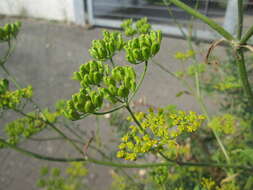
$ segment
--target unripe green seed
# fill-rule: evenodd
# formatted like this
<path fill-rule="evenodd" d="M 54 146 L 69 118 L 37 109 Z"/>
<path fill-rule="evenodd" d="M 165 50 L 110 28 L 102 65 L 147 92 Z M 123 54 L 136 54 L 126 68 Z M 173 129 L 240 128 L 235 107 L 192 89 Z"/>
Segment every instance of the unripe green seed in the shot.
<path fill-rule="evenodd" d="M 108 47 L 109 45 L 109 50 L 111 55 L 113 55 L 116 49 L 114 44 L 111 40 L 111 42 L 109 42 Z"/>
<path fill-rule="evenodd" d="M 99 72 L 95 72 L 94 75 L 94 77 L 93 78 L 95 83 L 98 84 L 101 82 L 102 77 L 100 73 Z"/>
<path fill-rule="evenodd" d="M 124 79 L 124 84 L 126 88 L 130 89 L 131 87 L 131 77 L 130 76 L 126 76 Z"/>
<path fill-rule="evenodd" d="M 129 90 L 124 86 L 120 86 L 120 88 L 118 90 L 118 96 L 125 98 L 128 96 L 129 92 Z"/>
<path fill-rule="evenodd" d="M 94 107 L 91 101 L 87 101 L 85 104 L 85 112 L 90 113 L 94 112 Z"/>
<path fill-rule="evenodd" d="M 113 96 L 117 95 L 117 87 L 113 86 L 115 85 L 110 85 L 108 89 L 111 95 Z"/>
<path fill-rule="evenodd" d="M 74 80 L 78 80 L 81 81 L 82 79 L 81 74 L 78 72 L 74 72 L 73 80 L 74 78 Z"/>
<path fill-rule="evenodd" d="M 160 44 L 158 42 L 154 42 L 156 43 L 153 43 L 151 47 L 151 51 L 152 55 L 156 55 L 158 52 L 160 48 Z"/>
<path fill-rule="evenodd" d="M 133 51 L 133 55 L 134 59 L 140 61 L 142 56 L 141 55 L 140 51 L 138 49 L 134 49 Z"/>
<path fill-rule="evenodd" d="M 143 47 L 142 50 L 142 55 L 144 58 L 144 60 L 148 60 L 150 56 L 150 49 L 147 47 Z"/>
<path fill-rule="evenodd" d="M 98 65 L 96 61 L 91 61 L 90 64 L 90 72 L 93 72 L 98 70 Z"/>
<path fill-rule="evenodd" d="M 131 90 L 134 91 L 135 91 L 136 87 L 136 82 L 133 80 L 132 79 L 130 83 L 131 85 Z"/>
<path fill-rule="evenodd" d="M 159 29 L 157 32 L 157 38 L 159 43 L 161 43 L 162 37 L 162 33 Z"/>

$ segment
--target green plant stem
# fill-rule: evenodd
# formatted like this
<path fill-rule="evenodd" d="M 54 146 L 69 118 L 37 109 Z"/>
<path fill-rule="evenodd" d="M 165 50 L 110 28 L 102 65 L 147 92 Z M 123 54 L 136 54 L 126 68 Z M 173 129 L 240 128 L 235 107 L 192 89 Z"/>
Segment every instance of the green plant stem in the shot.
<path fill-rule="evenodd" d="M 39 119 L 40 120 L 46 124 L 48 125 L 61 136 L 72 145 L 73 145 L 74 148 L 82 155 L 84 154 L 82 150 L 83 149 L 81 149 L 70 139 L 60 130 L 53 124 L 46 120 L 39 118 L 35 118 L 31 116 L 26 114 L 20 110 L 17 109 L 13 110 L 20 114 L 24 116 L 35 120 L 35 119 Z"/>
<path fill-rule="evenodd" d="M 201 20 L 208 25 L 218 33 L 222 36 L 229 41 L 235 40 L 233 36 L 221 26 L 215 22 L 204 15 L 195 10 L 179 0 L 169 0 L 169 1 L 182 9 L 188 13 L 192 16 Z"/>
<path fill-rule="evenodd" d="M 115 62 L 114 64 L 113 58 L 110 58 L 110 61 L 112 65 L 112 67 L 115 67 Z"/>
<path fill-rule="evenodd" d="M 200 85 L 199 74 L 198 69 L 195 73 L 195 85 L 196 93 L 193 93 L 193 96 L 194 94 L 196 100 L 199 104 L 203 113 L 204 113 L 207 118 L 209 124 L 210 120 L 209 113 L 208 114 L 207 108 L 204 103 L 203 98 L 201 92 Z M 229 155 L 226 150 L 226 149 L 221 140 L 217 132 L 213 129 L 212 130 L 212 131 L 215 137 L 220 148 L 223 153 L 228 164 L 232 163 L 230 161 L 230 159 Z M 196 65 L 197 63 L 197 61 L 195 55 L 193 58 L 195 62 Z"/>
<path fill-rule="evenodd" d="M 18 89 L 21 89 L 21 86 L 13 76 L 12 78 L 12 76 L 5 66 L 2 64 L 0 64 L 1 69 L 6 73 L 9 78 L 14 84 Z"/>
<path fill-rule="evenodd" d="M 14 43 L 14 45 L 10 42 L 12 41 L 8 41 L 8 49 L 6 53 L 5 54 L 1 60 L 0 58 L 0 65 L 4 65 L 7 61 L 8 59 L 11 55 L 15 49 L 16 47 L 16 43 Z"/>
<path fill-rule="evenodd" d="M 252 37 L 253 33 L 253 26 L 251 26 L 251 27 L 242 38 L 240 41 L 240 45 L 246 44 L 251 37 Z"/>
<path fill-rule="evenodd" d="M 181 78 L 176 76 L 176 75 L 161 64 L 154 60 L 152 60 L 154 63 L 155 64 L 163 71 L 167 73 L 176 79 L 182 82 L 183 85 L 187 88 L 188 88 L 188 89 L 193 95 L 194 91 L 193 88 L 189 85 L 187 81 Z"/>
<path fill-rule="evenodd" d="M 241 80 L 244 90 L 245 93 L 248 99 L 249 103 L 253 109 L 253 95 L 252 91 L 248 78 L 248 76 L 245 64 L 244 54 L 242 49 L 238 49 L 237 52 L 238 55 L 236 57 L 239 70 L 239 72 Z"/>
<path fill-rule="evenodd" d="M 97 115 L 103 115 L 111 113 L 116 111 L 125 107 L 125 104 L 123 104 L 119 106 L 112 109 L 108 111 L 102 112 L 95 112 L 92 114 Z"/>
<path fill-rule="evenodd" d="M 243 27 L 243 0 L 237 0 L 238 4 L 238 19 L 237 34 L 237 39 L 240 40 L 241 40 L 242 33 Z"/>
<path fill-rule="evenodd" d="M 170 71 L 166 68 L 160 64 L 156 62 L 154 62 L 158 67 L 172 76 L 177 79 L 181 81 L 185 87 L 186 87 L 191 91 L 192 95 L 193 95 L 200 106 L 202 111 L 206 116 L 208 121 L 210 121 L 209 112 L 208 114 L 207 109 L 203 101 L 203 99 L 200 92 L 199 78 L 198 75 L 195 74 L 195 81 L 196 89 L 197 93 L 194 92 L 194 91 L 188 83 L 182 79 L 178 77 L 172 72 Z M 212 129 L 214 135 L 220 148 L 224 155 L 228 163 L 230 163 L 230 159 L 228 154 L 221 140 L 216 132 Z"/>
<path fill-rule="evenodd" d="M 4 144 L 4 145 L 17 151 L 28 156 L 39 159 L 43 160 L 59 162 L 71 162 L 75 161 L 80 162 L 85 162 L 85 161 L 93 163 L 104 166 L 114 167 L 129 168 L 146 168 L 164 166 L 172 165 L 174 163 L 170 162 L 155 163 L 137 164 L 130 164 L 126 163 L 126 164 L 114 162 L 98 160 L 91 157 L 87 156 L 83 158 L 62 158 L 52 157 L 46 156 L 29 151 L 11 144 L 5 141 L 4 139 L 0 138 L 0 143 Z M 235 165 L 231 165 L 220 163 L 201 163 L 185 162 L 175 161 L 173 162 L 181 166 L 185 166 L 208 167 L 228 168 L 232 168 L 240 170 L 244 170 L 246 171 L 253 172 L 253 168 L 251 167 Z"/>
<path fill-rule="evenodd" d="M 136 94 L 139 90 L 142 84 L 144 79 L 147 72 L 148 67 L 148 63 L 149 62 L 145 61 L 144 69 L 141 76 L 139 83 L 138 83 L 136 88 L 131 97 L 130 97 L 128 102 L 132 102 L 131 101 Z"/>
<path fill-rule="evenodd" d="M 144 132 L 144 129 L 139 121 L 138 121 L 130 107 L 128 103 L 125 107 L 128 111 L 133 119 L 137 125 L 141 130 L 142 131 Z"/>

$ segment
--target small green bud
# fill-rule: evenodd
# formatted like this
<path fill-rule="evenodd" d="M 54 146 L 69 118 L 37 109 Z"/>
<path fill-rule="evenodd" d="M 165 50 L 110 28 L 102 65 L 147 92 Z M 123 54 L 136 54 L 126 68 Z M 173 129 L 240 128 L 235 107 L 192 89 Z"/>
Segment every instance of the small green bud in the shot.
<path fill-rule="evenodd" d="M 83 82 L 82 86 L 84 87 L 89 86 L 89 85 L 91 82 L 89 76 L 90 75 L 85 75 L 83 78 L 82 82 Z"/>
<path fill-rule="evenodd" d="M 124 84 L 126 88 L 130 89 L 131 87 L 131 77 L 130 76 L 126 76 L 124 79 Z"/>
<path fill-rule="evenodd" d="M 133 80 L 132 79 L 130 83 L 131 85 L 131 90 L 134 91 L 135 91 L 136 87 L 136 82 Z"/>
<path fill-rule="evenodd" d="M 74 72 L 73 77 L 74 80 L 78 80 L 81 81 L 82 79 L 81 74 L 78 72 Z"/>
<path fill-rule="evenodd" d="M 129 95 L 129 90 L 124 86 L 120 86 L 120 88 L 118 90 L 118 96 L 125 98 Z"/>
<path fill-rule="evenodd" d="M 113 86 L 115 85 L 110 85 L 108 89 L 111 95 L 113 96 L 117 95 L 117 87 Z"/>
<path fill-rule="evenodd" d="M 90 72 L 93 72 L 98 70 L 98 65 L 96 61 L 91 61 L 90 63 L 89 61 L 90 67 Z"/>
<path fill-rule="evenodd" d="M 134 59 L 140 61 L 142 57 L 142 56 L 139 50 L 138 49 L 134 49 L 133 51 L 133 55 Z"/>
<path fill-rule="evenodd" d="M 156 43 L 153 43 L 151 47 L 151 51 L 152 55 L 156 55 L 158 52 L 160 48 L 160 44 L 158 42 L 154 42 Z"/>
<path fill-rule="evenodd" d="M 85 104 L 85 112 L 90 113 L 94 112 L 94 107 L 91 101 L 87 101 Z"/>
<path fill-rule="evenodd" d="M 99 72 L 95 72 L 94 75 L 93 79 L 96 84 L 99 84 L 101 81 L 102 77 L 100 73 Z"/>
<path fill-rule="evenodd" d="M 157 38 L 159 43 L 161 43 L 162 37 L 162 33 L 159 29 L 157 32 Z"/>
<path fill-rule="evenodd" d="M 109 50 L 111 55 L 113 55 L 116 49 L 114 44 L 112 40 L 110 43 L 109 41 L 108 47 L 109 45 Z"/>
<path fill-rule="evenodd" d="M 150 49 L 147 47 L 143 47 L 142 50 L 142 55 L 144 58 L 144 60 L 148 60 L 150 56 Z"/>

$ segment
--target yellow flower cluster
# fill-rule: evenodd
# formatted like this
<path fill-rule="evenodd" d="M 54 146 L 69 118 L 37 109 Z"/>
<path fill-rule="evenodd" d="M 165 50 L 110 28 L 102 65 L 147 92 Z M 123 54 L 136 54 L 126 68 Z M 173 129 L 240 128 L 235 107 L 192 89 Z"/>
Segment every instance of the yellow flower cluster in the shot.
<path fill-rule="evenodd" d="M 21 103 L 22 98 L 28 98 L 32 97 L 33 91 L 31 86 L 29 86 L 25 88 L 13 91 L 10 91 L 7 83 L 5 79 L 0 81 L 0 109 L 12 109 L 16 108 L 17 105 Z"/>
<path fill-rule="evenodd" d="M 155 112 L 151 109 L 149 113 L 145 113 L 141 112 L 134 115 L 141 124 L 142 129 L 135 125 L 129 127 L 130 131 L 122 137 L 121 142 L 118 148 L 120 149 L 117 154 L 117 157 L 126 159 L 127 160 L 136 160 L 140 156 L 146 153 L 151 152 L 156 152 L 162 150 L 166 145 L 166 148 L 175 148 L 176 142 L 176 137 L 186 132 L 193 132 L 197 130 L 201 125 L 205 117 L 202 115 L 198 115 L 194 112 L 176 111 L 171 112 L 169 111 L 159 110 L 158 113 Z"/>
<path fill-rule="evenodd" d="M 183 61 L 188 60 L 188 59 L 193 57 L 194 55 L 195 57 L 195 52 L 193 50 L 189 50 L 186 52 L 176 52 L 175 56 L 174 57 L 179 60 Z"/>
<path fill-rule="evenodd" d="M 39 114 L 34 112 L 30 113 L 27 113 L 28 117 L 23 117 L 6 124 L 4 129 L 6 137 L 8 143 L 14 144 L 18 144 L 21 140 L 26 139 L 39 132 L 47 126 L 47 124 L 42 120 L 46 120 L 52 123 L 56 122 L 57 118 L 61 115 L 59 112 L 51 112 L 47 109 L 45 109 L 44 111 L 43 109 L 43 114 Z M 0 147 L 2 146 L 0 143 Z"/>

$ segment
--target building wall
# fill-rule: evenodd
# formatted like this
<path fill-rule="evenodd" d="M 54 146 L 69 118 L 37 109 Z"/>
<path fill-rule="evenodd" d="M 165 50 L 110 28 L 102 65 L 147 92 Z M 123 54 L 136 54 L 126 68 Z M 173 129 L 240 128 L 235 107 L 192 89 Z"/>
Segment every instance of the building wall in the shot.
<path fill-rule="evenodd" d="M 0 14 L 4 15 L 21 16 L 46 19 L 53 20 L 65 21 L 73 23 L 80 25 L 84 25 L 85 23 L 84 4 L 83 0 L 0 0 Z"/>

